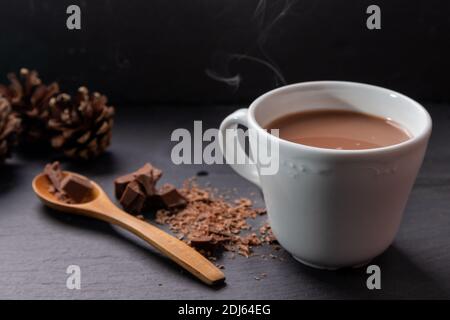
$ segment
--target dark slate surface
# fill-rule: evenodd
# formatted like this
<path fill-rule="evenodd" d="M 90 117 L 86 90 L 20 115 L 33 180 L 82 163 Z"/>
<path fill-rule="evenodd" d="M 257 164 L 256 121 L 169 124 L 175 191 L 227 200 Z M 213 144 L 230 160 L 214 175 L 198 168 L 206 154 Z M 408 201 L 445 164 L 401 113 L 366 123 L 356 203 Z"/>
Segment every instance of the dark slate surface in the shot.
<path fill-rule="evenodd" d="M 31 180 L 51 158 L 44 153 L 16 156 L 0 172 L 0 298 L 23 298 L 104 299 L 112 298 L 131 299 L 264 299 L 409 298 L 450 298 L 450 108 L 446 106 L 428 106 L 434 120 L 434 130 L 426 159 L 409 201 L 400 231 L 392 247 L 374 261 L 382 269 L 382 291 L 369 291 L 366 287 L 365 269 L 343 270 L 335 272 L 314 270 L 297 263 L 284 251 L 274 253 L 285 260 L 273 259 L 265 260 L 258 256 L 247 259 L 242 257 L 231 258 L 226 254 L 218 261 L 226 267 L 227 284 L 219 288 L 209 288 L 183 272 L 175 265 L 135 238 L 116 228 L 90 219 L 58 213 L 44 208 L 31 191 Z M 146 106 L 148 108 L 120 109 L 114 135 L 114 143 L 109 153 L 98 160 L 85 165 L 65 164 L 66 168 L 80 172 L 96 180 L 112 195 L 112 181 L 116 175 L 130 171 L 148 161 L 165 170 L 164 181 L 180 184 L 184 179 L 193 176 L 200 170 L 208 170 L 209 176 L 200 178 L 201 183 L 211 182 L 213 186 L 226 190 L 236 188 L 237 193 L 254 197 L 257 206 L 263 203 L 257 188 L 236 175 L 225 165 L 207 166 L 174 166 L 169 159 L 173 143 L 169 141 L 172 130 L 179 127 L 193 128 L 193 120 L 202 119 L 205 127 L 216 127 L 227 114 L 238 107 L 192 108 Z M 67 290 L 65 269 L 71 264 L 80 265 L 82 273 L 82 290 Z M 270 253 L 271 248 L 260 248 L 257 253 Z M 254 277 L 267 272 L 267 277 L 258 281 Z"/>

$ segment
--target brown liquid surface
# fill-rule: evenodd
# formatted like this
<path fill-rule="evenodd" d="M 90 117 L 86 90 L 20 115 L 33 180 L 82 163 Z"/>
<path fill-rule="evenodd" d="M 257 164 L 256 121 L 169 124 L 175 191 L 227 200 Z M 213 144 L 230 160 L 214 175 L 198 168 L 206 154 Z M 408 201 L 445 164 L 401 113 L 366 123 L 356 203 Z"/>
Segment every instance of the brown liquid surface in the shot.
<path fill-rule="evenodd" d="M 265 126 L 266 129 L 279 129 L 279 137 L 292 142 L 315 147 L 331 149 L 350 150 L 370 149 L 394 145 L 410 139 L 411 135 L 403 128 L 398 124 L 388 119 L 374 116 L 358 112 L 339 110 L 315 110 L 290 114 L 277 119 Z"/>

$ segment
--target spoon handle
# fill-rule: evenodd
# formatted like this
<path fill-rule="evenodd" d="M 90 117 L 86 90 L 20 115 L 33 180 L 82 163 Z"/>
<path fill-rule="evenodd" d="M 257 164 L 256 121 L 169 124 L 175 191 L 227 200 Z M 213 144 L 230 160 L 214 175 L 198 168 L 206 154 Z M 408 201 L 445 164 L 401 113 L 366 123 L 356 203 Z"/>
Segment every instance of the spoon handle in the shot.
<path fill-rule="evenodd" d="M 194 249 L 182 241 L 172 236 L 147 222 L 139 219 L 121 210 L 111 203 L 95 207 L 96 217 L 103 220 L 121 227 L 133 233 L 144 240 L 172 260 L 198 278 L 202 281 L 210 285 L 224 281 L 225 277 L 223 273 L 206 258 Z"/>

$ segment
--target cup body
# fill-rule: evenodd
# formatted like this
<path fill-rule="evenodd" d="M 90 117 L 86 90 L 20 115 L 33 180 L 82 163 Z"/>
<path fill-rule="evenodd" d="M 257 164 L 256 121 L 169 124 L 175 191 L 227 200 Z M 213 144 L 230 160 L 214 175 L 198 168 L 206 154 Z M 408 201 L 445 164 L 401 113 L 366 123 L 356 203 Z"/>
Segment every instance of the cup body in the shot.
<path fill-rule="evenodd" d="M 276 173 L 262 176 L 260 164 L 256 161 L 255 169 L 258 183 L 263 192 L 271 227 L 279 243 L 298 260 L 310 266 L 328 269 L 362 265 L 379 255 L 392 243 L 400 224 L 403 212 L 423 159 L 431 131 L 431 118 L 423 107 L 408 97 L 384 88 L 357 83 L 333 81 L 322 81 L 296 84 L 277 89 L 263 95 L 253 102 L 246 113 L 245 125 L 254 130 L 264 139 L 275 139 L 278 146 L 279 167 Z M 271 135 L 263 127 L 275 119 L 293 112 L 315 109 L 334 109 L 358 111 L 394 120 L 412 133 L 412 138 L 397 145 L 365 150 L 337 150 L 317 148 L 293 143 Z M 250 150 L 256 149 L 257 139 L 250 141 Z"/>

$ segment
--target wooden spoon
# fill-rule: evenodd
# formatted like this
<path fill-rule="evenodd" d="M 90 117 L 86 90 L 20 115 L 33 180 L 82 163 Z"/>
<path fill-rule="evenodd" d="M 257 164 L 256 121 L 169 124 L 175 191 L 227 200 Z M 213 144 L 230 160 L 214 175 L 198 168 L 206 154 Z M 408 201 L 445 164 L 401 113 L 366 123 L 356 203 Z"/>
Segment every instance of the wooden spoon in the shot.
<path fill-rule="evenodd" d="M 113 204 L 101 187 L 91 180 L 91 182 L 94 188 L 92 194 L 86 202 L 79 204 L 67 204 L 60 201 L 49 191 L 50 182 L 45 174 L 40 174 L 34 178 L 32 185 L 35 193 L 44 204 L 52 208 L 60 211 L 88 216 L 117 225 L 133 233 L 144 240 L 205 283 L 211 285 L 223 282 L 225 278 L 224 274 L 207 259 L 195 250 L 183 242 L 154 226 L 131 215 L 121 210 Z M 65 171 L 64 174 L 73 174 L 83 178 L 82 176 Z"/>

